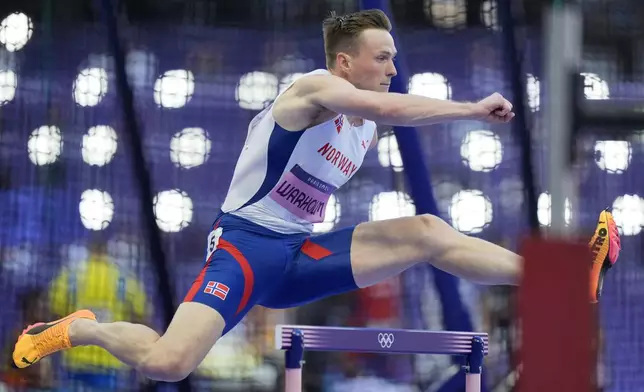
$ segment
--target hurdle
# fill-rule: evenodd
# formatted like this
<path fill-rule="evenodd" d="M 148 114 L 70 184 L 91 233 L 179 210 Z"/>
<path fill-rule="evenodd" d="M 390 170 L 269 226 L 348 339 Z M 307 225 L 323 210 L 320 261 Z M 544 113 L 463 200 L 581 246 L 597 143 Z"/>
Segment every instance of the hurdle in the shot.
<path fill-rule="evenodd" d="M 277 325 L 275 329 L 275 349 L 285 351 L 285 392 L 302 392 L 302 368 L 304 351 L 330 351 L 363 352 L 387 354 L 436 354 L 465 356 L 464 364 L 466 392 L 480 392 L 483 357 L 488 354 L 488 333 L 471 332 L 431 331 L 396 329 L 329 327 L 294 325 Z"/>

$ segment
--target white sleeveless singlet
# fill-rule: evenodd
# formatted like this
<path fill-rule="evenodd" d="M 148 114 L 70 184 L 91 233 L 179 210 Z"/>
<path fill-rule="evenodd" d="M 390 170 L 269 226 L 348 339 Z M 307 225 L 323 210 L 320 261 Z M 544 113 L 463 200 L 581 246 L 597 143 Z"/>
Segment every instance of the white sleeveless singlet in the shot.
<path fill-rule="evenodd" d="M 244 147 L 238 160 L 228 192 L 221 211 L 241 217 L 271 230 L 286 234 L 312 232 L 313 224 L 324 221 L 327 204 L 332 193 L 347 182 L 356 172 L 363 162 L 364 157 L 375 135 L 375 122 L 365 120 L 361 126 L 352 126 L 345 115 L 340 114 L 326 122 L 300 131 L 286 131 L 273 120 L 272 103 L 251 121 Z M 316 70 L 303 76 L 319 74 L 329 74 L 328 70 Z"/>

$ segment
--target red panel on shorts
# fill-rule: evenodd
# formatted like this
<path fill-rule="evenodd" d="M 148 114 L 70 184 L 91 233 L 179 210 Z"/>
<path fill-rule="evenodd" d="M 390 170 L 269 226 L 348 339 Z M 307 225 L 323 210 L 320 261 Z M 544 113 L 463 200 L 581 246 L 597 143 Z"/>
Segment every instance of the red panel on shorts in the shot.
<path fill-rule="evenodd" d="M 301 249 L 302 253 L 316 260 L 319 260 L 332 254 L 332 252 L 326 248 L 307 239 L 306 239 Z"/>
<path fill-rule="evenodd" d="M 208 259 L 200 272 L 198 276 L 193 283 L 189 291 L 186 295 L 183 302 L 188 302 L 192 301 L 197 293 L 200 289 L 203 283 L 206 271 L 209 266 L 213 256 L 214 256 L 214 251 Z M 217 229 L 219 225 L 219 220 L 213 225 L 213 230 Z"/>
<path fill-rule="evenodd" d="M 237 314 L 243 310 L 247 305 L 253 290 L 254 282 L 254 273 L 248 261 L 240 251 L 231 243 L 220 238 L 218 246 L 218 249 L 223 249 L 233 256 L 233 257 L 239 264 L 242 270 L 244 277 L 244 288 L 243 295 L 236 313 Z"/>
<path fill-rule="evenodd" d="M 183 302 L 189 302 L 193 300 L 195 295 L 199 292 L 201 287 L 203 283 L 207 268 L 209 267 L 211 261 L 214 254 L 214 251 L 212 256 L 211 255 L 204 266 L 201 270 L 198 276 L 191 287 L 189 291 L 185 297 Z"/>

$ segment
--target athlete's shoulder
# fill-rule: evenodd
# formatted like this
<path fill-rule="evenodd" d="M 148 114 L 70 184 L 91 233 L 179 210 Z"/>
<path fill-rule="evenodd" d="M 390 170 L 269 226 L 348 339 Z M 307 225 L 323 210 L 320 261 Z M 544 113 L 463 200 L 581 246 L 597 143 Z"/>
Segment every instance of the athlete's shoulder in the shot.
<path fill-rule="evenodd" d="M 289 131 L 302 131 L 314 125 L 325 121 L 335 115 L 320 105 L 316 104 L 311 97 L 315 95 L 332 84 L 334 79 L 341 79 L 334 76 L 327 70 L 319 69 L 305 74 L 286 87 L 273 103 L 271 108 L 273 120 L 282 128 Z"/>
<path fill-rule="evenodd" d="M 296 88 L 297 95 L 307 95 L 326 88 L 335 88 L 339 86 L 345 86 L 352 87 L 352 85 L 346 80 L 330 73 L 328 70 L 320 69 L 308 73 L 295 80 L 291 86 Z"/>

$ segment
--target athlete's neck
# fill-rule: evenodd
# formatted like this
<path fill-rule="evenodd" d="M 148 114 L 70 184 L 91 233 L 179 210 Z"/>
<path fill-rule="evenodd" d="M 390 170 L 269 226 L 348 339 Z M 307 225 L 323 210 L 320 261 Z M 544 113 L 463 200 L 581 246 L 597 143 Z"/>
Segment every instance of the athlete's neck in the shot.
<path fill-rule="evenodd" d="M 362 126 L 364 123 L 364 119 L 360 117 L 346 116 L 345 114 L 345 116 L 351 125 L 357 127 Z M 348 80 L 342 73 L 342 72 L 329 68 L 326 69 L 334 76 L 340 77 L 348 81 Z"/>

